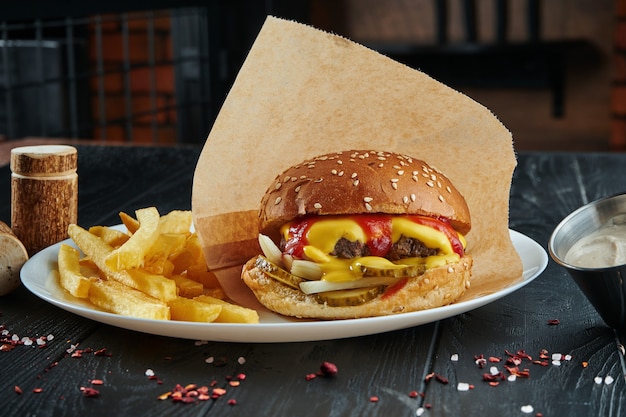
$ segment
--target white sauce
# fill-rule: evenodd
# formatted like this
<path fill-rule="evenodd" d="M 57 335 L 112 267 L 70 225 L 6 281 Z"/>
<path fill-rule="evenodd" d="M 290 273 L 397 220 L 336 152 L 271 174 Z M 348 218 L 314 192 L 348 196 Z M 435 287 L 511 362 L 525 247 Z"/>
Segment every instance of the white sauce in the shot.
<path fill-rule="evenodd" d="M 565 256 L 564 261 L 575 266 L 589 268 L 597 268 L 608 267 L 626 264 L 626 214 L 621 214 L 614 217 L 597 230 L 581 239 L 572 246 Z"/>

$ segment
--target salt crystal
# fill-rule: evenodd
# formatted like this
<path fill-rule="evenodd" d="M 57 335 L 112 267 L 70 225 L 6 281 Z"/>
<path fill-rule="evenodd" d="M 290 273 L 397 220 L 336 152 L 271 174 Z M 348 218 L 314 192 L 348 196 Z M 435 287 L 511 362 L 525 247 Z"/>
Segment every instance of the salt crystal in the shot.
<path fill-rule="evenodd" d="M 516 381 L 516 377 L 517 379 L 516 375 L 509 375 L 507 378 L 508 381 L 512 382 Z"/>
<path fill-rule="evenodd" d="M 613 377 L 609 376 L 606 376 L 604 380 L 604 383 L 607 385 L 609 385 L 613 383 L 614 381 Z"/>
<path fill-rule="evenodd" d="M 553 360 L 552 363 L 552 365 L 556 366 L 560 366 L 561 365 L 561 361 L 559 360 Z"/>
<path fill-rule="evenodd" d="M 54 339 L 54 336 L 52 334 L 48 334 L 50 335 L 46 336 L 46 340 L 50 341 Z"/>
<path fill-rule="evenodd" d="M 146 369 L 145 374 L 146 376 L 151 377 L 155 375 L 154 371 L 151 369 Z"/>
<path fill-rule="evenodd" d="M 450 360 L 456 362 L 459 360 L 459 355 L 455 353 L 456 354 L 452 354 Z"/>
<path fill-rule="evenodd" d="M 417 408 L 416 412 L 416 416 L 422 416 L 424 414 L 425 410 L 423 407 L 418 407 L 420 408 Z"/>
<path fill-rule="evenodd" d="M 597 384 L 601 384 L 603 382 L 603 378 L 599 376 L 597 376 L 594 378 L 594 382 Z"/>
<path fill-rule="evenodd" d="M 524 413 L 529 414 L 533 412 L 534 410 L 533 406 L 531 405 L 524 405 L 521 407 L 521 411 Z"/>
<path fill-rule="evenodd" d="M 457 390 L 460 391 L 467 391 L 471 388 L 470 387 L 469 383 L 459 382 L 457 386 Z"/>
<path fill-rule="evenodd" d="M 496 375 L 500 373 L 498 372 L 500 372 L 498 368 L 494 366 L 493 365 L 490 369 L 491 376 L 492 375 Z"/>
<path fill-rule="evenodd" d="M 210 356 L 212 357 L 207 357 L 205 360 L 206 363 L 210 364 L 214 362 L 214 357 Z"/>
<path fill-rule="evenodd" d="M 243 357 L 239 357 L 237 361 L 240 365 L 243 365 L 246 361 L 247 360 Z"/>
<path fill-rule="evenodd" d="M 560 353 L 553 353 L 552 356 L 552 360 L 556 360 L 560 361 L 562 359 L 563 355 Z"/>

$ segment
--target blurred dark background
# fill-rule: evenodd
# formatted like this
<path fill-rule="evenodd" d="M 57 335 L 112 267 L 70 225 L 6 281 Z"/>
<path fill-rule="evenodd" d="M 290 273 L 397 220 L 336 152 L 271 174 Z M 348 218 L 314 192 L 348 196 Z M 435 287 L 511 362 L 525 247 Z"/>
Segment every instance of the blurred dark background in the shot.
<path fill-rule="evenodd" d="M 624 0 L 296 0 L 117 1 L 69 1 L 61 2 L 4 0 L 0 17 L 0 140 L 7 142 L 25 138 L 59 138 L 103 143 L 202 144 L 247 53 L 267 15 L 291 19 L 348 37 L 422 71 L 461 91 L 492 110 L 512 132 L 518 150 L 579 150 L 622 151 L 626 149 L 626 57 L 626 8 Z"/>

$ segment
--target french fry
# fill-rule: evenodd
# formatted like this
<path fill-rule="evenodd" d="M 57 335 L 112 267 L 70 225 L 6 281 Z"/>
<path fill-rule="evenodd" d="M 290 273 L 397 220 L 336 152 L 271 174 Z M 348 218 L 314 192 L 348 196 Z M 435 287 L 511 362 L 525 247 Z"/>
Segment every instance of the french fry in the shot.
<path fill-rule="evenodd" d="M 245 323 L 252 324 L 259 323 L 259 317 L 257 311 L 237 305 L 232 304 L 220 299 L 205 295 L 201 295 L 193 298 L 193 299 L 204 303 L 222 305 L 222 310 L 214 322 L 227 323 Z"/>
<path fill-rule="evenodd" d="M 161 232 L 155 240 L 144 256 L 145 260 L 149 263 L 152 259 L 161 258 L 167 258 L 181 251 L 185 248 L 187 237 L 185 234 L 179 233 L 165 233 Z"/>
<path fill-rule="evenodd" d="M 204 288 L 202 284 L 198 282 L 189 279 L 183 276 L 177 275 L 172 275 L 171 278 L 176 284 L 178 291 L 179 296 L 187 298 L 192 298 L 203 294 Z"/>
<path fill-rule="evenodd" d="M 105 261 L 114 250 L 103 241 L 79 226 L 72 224 L 68 228 L 68 233 L 77 245 L 97 266 L 102 271 L 106 277 L 117 281 L 132 288 L 137 289 L 153 297 L 165 302 L 174 299 L 177 295 L 175 282 L 161 275 L 151 274 L 146 271 L 138 271 L 136 269 L 132 275 L 128 270 L 115 271 L 108 267 Z"/>
<path fill-rule="evenodd" d="M 103 226 L 93 226 L 89 228 L 89 232 L 99 237 L 106 242 L 106 243 L 114 248 L 118 247 L 125 243 L 130 237 L 130 236 L 123 232 L 109 227 Z"/>
<path fill-rule="evenodd" d="M 145 255 L 158 237 L 159 231 L 159 222 L 160 216 L 156 208 L 151 207 L 135 211 L 139 222 L 139 227 L 134 234 L 130 237 L 128 241 L 108 255 L 105 262 L 109 268 L 116 271 L 135 268 L 142 266 Z"/>
<path fill-rule="evenodd" d="M 165 215 L 161 216 L 159 223 L 159 227 L 162 233 L 167 234 L 167 233 L 182 234 L 186 236 L 191 234 L 190 230 L 192 223 L 192 215 L 191 211 L 174 210 Z"/>
<path fill-rule="evenodd" d="M 181 297 L 177 297 L 177 298 L 169 302 L 170 311 L 172 320 L 182 321 L 205 322 L 213 322 L 219 315 L 222 309 L 222 306 L 218 304 L 210 304 L 187 298 Z"/>
<path fill-rule="evenodd" d="M 167 304 L 148 295 L 140 291 L 128 287 L 116 281 L 110 280 L 96 280 L 90 285 L 89 292 L 89 300 L 95 305 L 107 311 L 128 316 L 143 318 L 161 320 L 170 320 L 170 310 Z"/>
<path fill-rule="evenodd" d="M 89 294 L 89 289 L 91 280 L 81 274 L 80 265 L 80 255 L 78 250 L 66 244 L 62 244 L 59 249 L 58 257 L 58 261 L 60 285 L 72 295 L 78 298 L 87 298 Z"/>
<path fill-rule="evenodd" d="M 94 305 L 111 312 L 129 316 L 163 320 L 173 320 L 203 322 L 259 323 L 258 312 L 228 302 L 223 290 L 214 273 L 208 270 L 198 235 L 190 231 L 192 224 L 191 211 L 175 210 L 161 217 L 155 207 L 135 211 L 136 219 L 122 211 L 119 216 L 127 229 L 128 233 L 104 226 L 93 226 L 88 231 L 74 224 L 68 226 L 68 233 L 85 256 L 81 258 L 77 250 L 67 245 L 61 246 L 58 257 L 60 284 L 75 296 L 89 299 Z"/>
<path fill-rule="evenodd" d="M 122 222 L 130 234 L 134 234 L 137 230 L 139 227 L 139 223 L 136 219 L 124 212 L 119 212 L 119 216 Z"/>

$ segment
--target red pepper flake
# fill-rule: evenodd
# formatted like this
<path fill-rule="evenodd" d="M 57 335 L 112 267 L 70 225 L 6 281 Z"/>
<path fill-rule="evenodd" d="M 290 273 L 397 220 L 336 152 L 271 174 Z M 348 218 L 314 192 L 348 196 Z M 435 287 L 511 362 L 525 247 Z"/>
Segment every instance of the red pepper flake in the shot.
<path fill-rule="evenodd" d="M 15 346 L 14 344 L 5 343 L 0 346 L 0 351 L 3 352 L 7 352 L 12 350 L 16 347 Z"/>
<path fill-rule="evenodd" d="M 90 381 L 92 385 L 102 385 L 104 384 L 103 380 L 98 379 L 94 379 Z"/>
<path fill-rule="evenodd" d="M 234 399 L 229 399 L 227 403 L 229 405 L 233 406 L 237 404 L 237 401 Z"/>
<path fill-rule="evenodd" d="M 16 393 L 21 395 L 23 393 L 22 389 L 18 386 L 16 386 L 18 385 L 14 386 L 14 390 Z"/>
<path fill-rule="evenodd" d="M 483 354 L 479 355 L 475 355 L 474 357 L 476 365 L 480 368 L 482 368 L 486 365 L 487 361 L 484 356 Z"/>
<path fill-rule="evenodd" d="M 494 357 L 492 356 L 490 357 L 489 358 L 489 362 L 493 363 L 497 363 L 501 362 L 502 359 L 498 357 Z"/>
<path fill-rule="evenodd" d="M 420 394 L 416 391 L 412 391 L 409 393 L 409 397 L 412 398 L 417 398 L 419 395 Z"/>
<path fill-rule="evenodd" d="M 449 383 L 448 379 L 442 376 L 443 375 L 436 374 L 435 377 L 439 382 L 443 384 L 447 384 Z"/>
<path fill-rule="evenodd" d="M 547 324 L 550 325 L 559 325 L 560 323 L 561 322 L 557 319 L 551 319 L 547 321 Z"/>
<path fill-rule="evenodd" d="M 546 349 L 541 349 L 540 353 L 539 355 L 540 359 L 549 359 L 551 357 L 548 350 Z"/>
<path fill-rule="evenodd" d="M 102 348 L 93 352 L 95 356 L 106 356 L 110 357 L 113 355 L 109 353 L 108 352 L 106 348 Z"/>
<path fill-rule="evenodd" d="M 246 374 L 242 373 L 241 373 L 237 375 L 237 379 L 241 381 L 245 380 L 246 378 Z"/>
<path fill-rule="evenodd" d="M 316 378 L 317 376 L 317 374 L 315 373 L 310 373 L 305 376 L 305 378 L 308 382 L 309 381 Z"/>
<path fill-rule="evenodd" d="M 499 385 L 499 382 L 495 381 L 491 381 L 490 380 L 489 385 L 495 387 Z"/>
<path fill-rule="evenodd" d="M 212 393 L 215 397 L 216 395 L 219 397 L 220 397 L 226 394 L 226 390 L 222 388 L 213 388 Z"/>
<path fill-rule="evenodd" d="M 379 401 L 379 397 L 377 396 L 371 396 L 369 399 L 369 401 L 375 403 Z"/>
<path fill-rule="evenodd" d="M 517 377 L 525 378 L 529 378 L 530 376 L 530 371 L 527 369 L 521 370 L 517 367 L 510 367 L 504 366 L 511 375 L 515 375 Z"/>
<path fill-rule="evenodd" d="M 586 368 L 588 366 L 588 362 L 587 361 L 583 361 L 581 364 L 583 368 Z"/>
<path fill-rule="evenodd" d="M 80 389 L 85 397 L 96 397 L 99 395 L 99 391 L 93 388 L 87 387 L 80 387 Z"/>
<path fill-rule="evenodd" d="M 235 380 L 231 380 L 230 382 L 229 380 L 229 385 L 233 387 L 238 387 L 240 385 L 240 381 Z"/>
<path fill-rule="evenodd" d="M 328 376 L 326 377 L 334 376 L 337 374 L 338 370 L 337 366 L 333 363 L 326 361 L 322 363 L 320 367 L 320 371 L 323 376 Z"/>
<path fill-rule="evenodd" d="M 31 391 L 34 393 L 39 393 L 43 392 L 43 389 L 39 387 L 37 388 L 35 388 Z"/>

